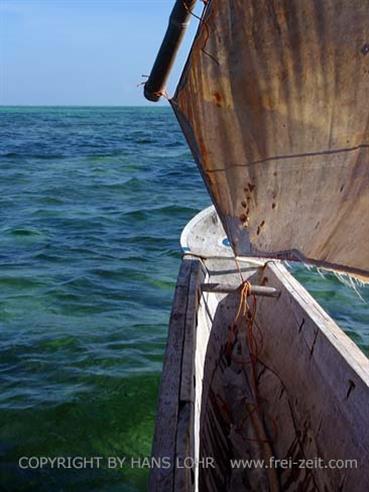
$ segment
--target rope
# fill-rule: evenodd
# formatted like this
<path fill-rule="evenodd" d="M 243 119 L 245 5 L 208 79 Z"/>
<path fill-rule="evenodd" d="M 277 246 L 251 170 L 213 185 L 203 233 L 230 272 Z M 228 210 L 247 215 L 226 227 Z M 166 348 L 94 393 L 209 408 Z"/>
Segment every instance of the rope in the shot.
<path fill-rule="evenodd" d="M 241 435 L 246 441 L 255 442 L 263 446 L 263 452 L 268 457 L 272 456 L 272 444 L 277 435 L 278 431 L 276 420 L 270 413 L 262 408 L 258 385 L 259 383 L 257 371 L 257 364 L 260 362 L 259 355 L 263 342 L 261 329 L 260 328 L 261 342 L 258 344 L 255 334 L 257 303 L 256 296 L 251 293 L 251 285 L 250 281 L 244 281 L 241 285 L 240 298 L 237 313 L 231 326 L 230 334 L 232 339 L 227 341 L 228 345 L 227 350 L 232 351 L 233 346 L 239 331 L 239 327 L 244 320 L 246 323 L 246 344 L 249 354 L 250 376 L 249 380 L 254 402 L 246 401 L 245 406 L 246 414 L 240 423 L 238 428 Z M 243 435 L 244 424 L 251 419 L 254 413 L 257 414 L 257 419 L 252 426 L 255 433 L 255 437 L 250 437 Z M 271 491 L 279 491 L 279 485 L 275 470 L 268 470 L 267 474 L 270 488 Z M 273 430 L 271 438 L 265 428 L 265 421 L 268 416 Z M 247 301 L 252 296 L 252 304 Z"/>
<path fill-rule="evenodd" d="M 201 51 L 206 55 L 212 59 L 219 66 L 219 62 L 214 55 L 205 50 L 208 40 L 210 36 L 210 30 L 208 24 L 208 20 L 210 19 L 205 19 L 205 15 L 208 7 L 209 5 L 209 1 L 207 0 L 202 0 L 204 7 L 200 17 L 199 16 L 189 9 L 185 2 L 183 0 L 183 5 L 186 11 L 191 15 L 198 20 L 199 20 L 200 26 L 203 26 L 205 30 L 205 35 L 203 44 L 201 48 Z"/>

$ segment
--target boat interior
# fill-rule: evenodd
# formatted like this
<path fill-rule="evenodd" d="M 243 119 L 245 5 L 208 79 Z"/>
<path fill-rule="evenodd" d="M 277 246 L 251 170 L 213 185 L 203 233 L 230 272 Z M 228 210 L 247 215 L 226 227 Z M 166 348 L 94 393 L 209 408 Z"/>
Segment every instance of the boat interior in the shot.
<path fill-rule="evenodd" d="M 172 466 L 165 469 L 158 467 L 151 470 L 149 490 L 168 491 L 280 491 L 369 491 L 369 474 L 360 472 L 366 469 L 369 457 L 369 426 L 369 360 L 291 274 L 282 262 L 256 258 L 234 258 L 215 208 L 209 207 L 193 219 L 184 230 L 181 240 L 184 255 L 177 282 L 162 376 L 152 456 L 157 458 L 170 457 Z"/>

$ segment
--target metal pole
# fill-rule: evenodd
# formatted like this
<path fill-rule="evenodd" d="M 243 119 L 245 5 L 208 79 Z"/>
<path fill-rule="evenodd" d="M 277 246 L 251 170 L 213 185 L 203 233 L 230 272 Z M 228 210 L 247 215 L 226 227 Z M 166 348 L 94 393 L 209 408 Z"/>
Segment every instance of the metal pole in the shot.
<path fill-rule="evenodd" d="M 144 95 L 149 101 L 157 102 L 160 98 L 165 88 L 166 82 L 173 64 L 182 39 L 189 23 L 189 19 L 196 0 L 177 0 L 171 13 L 167 30 L 154 64 L 149 77 L 144 86 Z"/>

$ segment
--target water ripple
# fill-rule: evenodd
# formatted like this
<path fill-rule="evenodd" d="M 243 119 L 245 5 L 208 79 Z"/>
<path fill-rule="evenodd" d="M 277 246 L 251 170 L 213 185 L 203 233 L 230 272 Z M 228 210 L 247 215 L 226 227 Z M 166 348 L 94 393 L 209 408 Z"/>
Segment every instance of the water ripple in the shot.
<path fill-rule="evenodd" d="M 82 474 L 34 472 L 21 474 L 15 464 L 21 455 L 146 456 L 150 453 L 158 384 L 176 275 L 180 264 L 179 237 L 182 228 L 196 212 L 209 204 L 209 199 L 174 116 L 165 108 L 2 108 L 0 132 L 0 205 L 2 212 L 0 219 L 0 420 L 0 454 L 3 460 L 2 483 L 9 490 L 57 490 L 107 490 L 116 485 L 132 490 L 146 490 L 147 469 L 118 475 L 111 472 Z M 322 280 L 317 273 L 298 268 L 295 273 L 354 340 L 367 350 L 369 345 L 368 306 L 361 303 L 353 292 L 329 275 Z M 369 301 L 368 288 L 362 295 Z"/>

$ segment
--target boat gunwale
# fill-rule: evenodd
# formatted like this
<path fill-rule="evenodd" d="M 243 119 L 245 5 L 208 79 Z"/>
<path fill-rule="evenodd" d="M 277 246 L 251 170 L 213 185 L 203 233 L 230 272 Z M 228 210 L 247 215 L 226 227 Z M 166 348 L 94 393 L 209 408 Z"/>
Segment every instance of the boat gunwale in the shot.
<path fill-rule="evenodd" d="M 179 469 L 174 465 L 178 456 L 196 458 L 195 445 L 194 425 L 196 406 L 195 384 L 202 384 L 202 378 L 198 379 L 195 356 L 198 339 L 198 314 L 205 295 L 201 286 L 212 281 L 210 272 L 217 265 L 217 275 L 228 274 L 230 265 L 236 261 L 234 257 L 217 257 L 199 258 L 195 253 L 185 252 L 178 275 L 169 327 L 168 338 L 161 380 L 152 456 L 156 459 L 170 455 L 172 466 L 168 469 L 153 468 L 150 472 L 149 491 L 165 492 L 197 490 L 193 470 Z M 280 302 L 298 306 L 296 313 L 296 319 L 291 326 L 295 344 L 304 347 L 304 358 L 310 352 L 312 372 L 321 374 L 324 385 L 331 388 L 331 403 L 343 405 L 340 412 L 348 418 L 352 415 L 351 424 L 362 422 L 365 418 L 366 406 L 362 406 L 356 414 L 355 410 L 360 402 L 369 399 L 369 361 L 360 349 L 325 311 L 311 295 L 286 268 L 280 260 L 269 260 L 261 264 L 250 256 L 250 266 L 258 273 L 256 277 L 263 282 L 272 273 L 281 291 L 281 300 L 275 298 L 268 302 Z M 186 226 L 181 237 L 181 247 L 185 244 L 194 226 L 198 225 L 214 208 L 208 207 L 193 218 Z M 214 293 L 206 293 L 207 296 L 215 296 L 218 303 L 228 296 Z M 363 431 L 363 449 L 365 458 L 367 442 L 364 436 L 368 433 Z M 303 329 L 299 324 L 306 315 L 308 322 Z M 325 349 L 329 360 L 321 359 Z M 351 385 L 355 380 L 353 398 L 351 394 Z M 357 439 L 362 431 L 357 428 L 355 434 Z M 332 359 L 334 363 L 330 374 L 329 363 Z M 246 262 L 249 258 L 242 258 L 242 262 Z M 177 338 L 176 345 L 172 342 Z M 334 372 L 339 367 L 339 373 Z"/>

